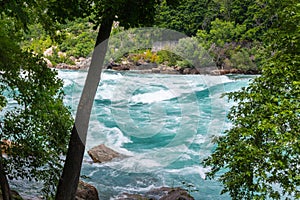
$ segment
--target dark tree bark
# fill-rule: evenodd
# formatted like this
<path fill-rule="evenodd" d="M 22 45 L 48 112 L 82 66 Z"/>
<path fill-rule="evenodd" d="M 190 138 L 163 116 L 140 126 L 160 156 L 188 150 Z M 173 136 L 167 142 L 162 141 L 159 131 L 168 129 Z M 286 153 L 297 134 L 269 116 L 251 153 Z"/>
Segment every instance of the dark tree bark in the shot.
<path fill-rule="evenodd" d="M 12 200 L 11 190 L 10 190 L 8 182 L 4 168 L 2 162 L 3 157 L 0 154 L 0 182 L 2 194 L 2 199 L 5 200 Z"/>
<path fill-rule="evenodd" d="M 89 69 L 85 84 L 76 114 L 75 123 L 72 130 L 67 154 L 62 175 L 59 181 L 56 196 L 56 200 L 74 200 L 76 193 L 79 180 L 83 157 L 85 149 L 85 145 L 90 115 L 94 99 L 100 79 L 103 64 L 108 45 L 108 41 L 113 23 L 113 17 L 109 16 L 103 18 L 98 34 L 94 51 L 92 56 L 92 60 Z"/>

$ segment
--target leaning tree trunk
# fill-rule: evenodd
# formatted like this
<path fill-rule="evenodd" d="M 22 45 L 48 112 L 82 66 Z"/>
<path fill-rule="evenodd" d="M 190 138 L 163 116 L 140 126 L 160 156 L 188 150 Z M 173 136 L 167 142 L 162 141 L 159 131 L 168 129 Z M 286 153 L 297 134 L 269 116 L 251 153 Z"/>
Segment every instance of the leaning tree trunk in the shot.
<path fill-rule="evenodd" d="M 108 41 L 113 23 L 113 17 L 105 17 L 102 21 L 98 34 L 94 51 L 86 80 L 76 114 L 75 123 L 72 130 L 67 154 L 62 175 L 59 181 L 56 196 L 56 200 L 74 200 L 79 180 L 82 163 L 85 147 L 85 145 L 90 115 L 94 99 L 100 79 L 103 64 L 108 45 Z"/>
<path fill-rule="evenodd" d="M 9 186 L 5 171 L 3 165 L 3 158 L 1 154 L 0 157 L 0 183 L 2 194 L 2 199 L 5 200 L 11 200 L 12 198 L 11 192 Z"/>

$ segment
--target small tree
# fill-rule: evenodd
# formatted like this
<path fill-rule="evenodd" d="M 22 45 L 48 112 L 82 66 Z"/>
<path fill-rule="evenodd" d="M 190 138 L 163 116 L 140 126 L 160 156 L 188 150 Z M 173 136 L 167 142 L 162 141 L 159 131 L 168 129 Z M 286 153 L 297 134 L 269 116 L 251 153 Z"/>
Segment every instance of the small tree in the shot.
<path fill-rule="evenodd" d="M 52 194 L 57 183 L 62 167 L 62 157 L 66 152 L 70 129 L 73 122 L 71 115 L 67 107 L 64 106 L 63 101 L 62 80 L 58 79 L 56 72 L 47 68 L 46 63 L 39 57 L 30 52 L 22 52 L 19 44 L 21 40 L 22 31 L 26 31 L 27 27 L 30 23 L 41 22 L 51 30 L 54 26 L 57 20 L 64 20 L 66 16 L 60 16 L 62 9 L 66 9 L 65 12 L 70 13 L 74 7 L 69 7 L 69 2 L 52 1 L 48 3 L 41 3 L 33 0 L 29 1 L 1 1 L 0 17 L 0 109 L 4 115 L 0 118 L 0 138 L 1 152 L 5 152 L 6 156 L 0 155 L 0 183 L 3 199 L 6 200 L 12 199 L 7 177 L 12 179 L 23 178 L 31 180 L 37 180 L 44 183 L 43 193 L 47 196 Z M 9 100 L 12 104 L 8 107 L 7 103 Z"/>
<path fill-rule="evenodd" d="M 213 153 L 204 163 L 207 166 L 212 166 L 212 170 L 208 173 L 208 177 L 212 178 L 219 172 L 223 172 L 219 179 L 224 185 L 223 193 L 229 192 L 230 196 L 234 199 L 264 199 L 268 198 L 275 199 L 296 199 L 300 198 L 300 168 L 299 170 L 300 161 L 299 157 L 300 153 L 300 84 L 299 80 L 300 74 L 300 34 L 299 30 L 300 14 L 300 5 L 298 1 L 294 0 L 285 0 L 283 1 L 270 1 L 268 5 L 264 3 L 265 10 L 260 11 L 273 18 L 276 14 L 276 22 L 274 21 L 271 28 L 265 38 L 265 42 L 268 42 L 275 55 L 265 62 L 261 76 L 256 78 L 248 87 L 228 95 L 231 100 L 238 101 L 237 105 L 233 106 L 228 116 L 229 119 L 233 121 L 233 127 L 217 140 L 217 147 Z"/>
<path fill-rule="evenodd" d="M 6 107 L 4 114 L 4 118 L 0 120 L 1 127 L 0 132 L 1 146 L 1 150 L 7 154 L 7 157 L 1 157 L 0 161 L 2 166 L 1 175 L 3 177 L 7 176 L 11 179 L 24 178 L 38 180 L 44 182 L 44 188 L 43 190 L 46 195 L 51 194 L 57 182 L 62 166 L 61 156 L 66 153 L 67 142 L 69 137 L 69 131 L 73 121 L 70 113 L 63 103 L 62 81 L 56 77 L 56 73 L 48 68 L 43 60 L 34 56 L 30 53 L 21 52 L 10 38 L 6 35 L 2 35 L 1 45 L 1 58 L 10 49 L 9 57 L 5 57 L 5 61 L 0 63 L 1 79 L 1 103 L 2 107 L 7 106 L 7 100 L 14 101 L 14 107 Z M 7 43 L 16 48 L 11 48 L 7 46 L 4 47 L 3 43 Z M 9 145 L 3 141 L 9 141 Z M 3 23 L 1 27 L 6 27 Z M 1 34 L 6 33 L 2 30 Z"/>
<path fill-rule="evenodd" d="M 31 57 L 32 55 L 21 53 L 18 57 L 22 62 L 22 68 L 10 66 L 10 70 L 6 70 L 2 77 L 2 83 L 5 89 L 6 96 L 11 98 L 18 104 L 13 108 L 9 107 L 6 109 L 0 134 L 1 141 L 8 141 L 11 145 L 1 142 L 3 149 L 8 157 L 2 159 L 6 175 L 11 179 L 23 178 L 44 182 L 43 192 L 47 196 L 54 192 L 63 163 L 61 156 L 66 154 L 67 144 L 69 137 L 69 132 L 73 121 L 70 112 L 63 104 L 62 81 L 54 76 L 57 74 L 47 68 L 45 63 L 38 58 Z M 18 66 L 19 62 L 12 62 L 13 66 Z"/>

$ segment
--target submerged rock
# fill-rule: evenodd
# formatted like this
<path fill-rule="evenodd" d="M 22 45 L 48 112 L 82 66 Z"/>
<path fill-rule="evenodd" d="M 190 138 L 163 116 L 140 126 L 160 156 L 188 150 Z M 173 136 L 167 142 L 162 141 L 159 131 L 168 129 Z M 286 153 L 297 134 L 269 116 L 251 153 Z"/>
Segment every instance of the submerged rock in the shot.
<path fill-rule="evenodd" d="M 98 192 L 96 188 L 93 186 L 82 181 L 79 181 L 79 182 L 76 194 L 75 200 L 99 200 Z"/>
<path fill-rule="evenodd" d="M 103 144 L 102 144 L 95 147 L 94 147 L 88 151 L 89 156 L 91 157 L 94 163 L 101 163 L 110 161 L 115 158 L 120 158 L 125 156 L 107 147 Z"/>
<path fill-rule="evenodd" d="M 194 200 L 194 198 L 185 190 L 181 188 L 177 188 L 161 187 L 162 188 L 154 189 L 150 190 L 150 191 L 143 195 L 137 194 L 131 194 L 125 193 L 116 198 L 118 199 L 116 200 Z"/>

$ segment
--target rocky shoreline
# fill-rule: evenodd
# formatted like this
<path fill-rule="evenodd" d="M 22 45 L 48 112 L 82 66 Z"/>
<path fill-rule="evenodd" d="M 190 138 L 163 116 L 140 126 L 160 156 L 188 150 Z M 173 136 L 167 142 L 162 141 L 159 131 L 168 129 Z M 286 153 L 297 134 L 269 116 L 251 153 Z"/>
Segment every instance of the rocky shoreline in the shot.
<path fill-rule="evenodd" d="M 150 190 L 144 194 L 134 194 L 124 193 L 119 195 L 114 199 L 119 200 L 173 200 L 177 199 L 188 200 L 194 200 L 194 198 L 190 195 L 188 191 L 178 187 L 162 187 L 160 188 L 155 188 Z M 89 150 L 88 151 L 89 156 L 91 157 L 94 163 L 103 163 L 111 161 L 117 159 L 123 159 L 129 156 L 127 156 L 113 150 L 103 144 L 94 147 Z M 89 200 L 97 194 L 97 189 L 95 192 L 95 188 L 91 186 L 88 187 L 88 192 L 91 192 L 89 198 L 77 199 L 80 200 Z M 84 194 L 88 193 L 85 191 L 83 191 L 83 195 Z M 78 195 L 78 190 L 77 193 Z"/>
<path fill-rule="evenodd" d="M 168 66 L 164 64 L 160 64 L 142 61 L 137 62 L 129 61 L 123 61 L 119 63 L 112 62 L 104 67 L 104 69 L 108 69 L 118 71 L 134 71 L 140 73 L 154 73 L 158 74 L 191 75 L 203 74 L 214 75 L 239 74 L 245 74 L 253 75 L 261 73 L 257 70 L 242 70 L 234 68 L 218 69 L 215 67 L 188 67 L 172 66 Z M 73 58 L 74 60 L 74 65 L 64 63 L 60 63 L 54 66 L 49 60 L 45 58 L 46 63 L 49 68 L 63 69 L 74 70 L 85 70 L 89 68 L 91 61 L 91 57 L 87 58 L 81 57 L 77 59 Z"/>
<path fill-rule="evenodd" d="M 188 191 L 182 188 L 178 187 L 162 187 L 158 188 L 154 188 L 150 190 L 143 194 L 135 194 L 123 193 L 113 198 L 117 200 L 172 200 L 176 199 L 187 200 L 194 200 L 194 198 L 190 195 Z M 129 156 L 124 155 L 113 150 L 103 144 L 94 147 L 89 150 L 88 149 L 88 153 L 92 159 L 94 163 L 102 163 L 109 162 L 116 159 L 123 159 Z M 80 179 L 77 189 L 75 200 L 99 200 L 98 190 L 93 186 L 81 180 Z M 28 200 L 42 200 L 44 197 L 36 197 L 22 196 L 16 191 L 12 191 L 13 199 Z M 0 200 L 2 200 L 1 189 L 0 191 Z"/>

